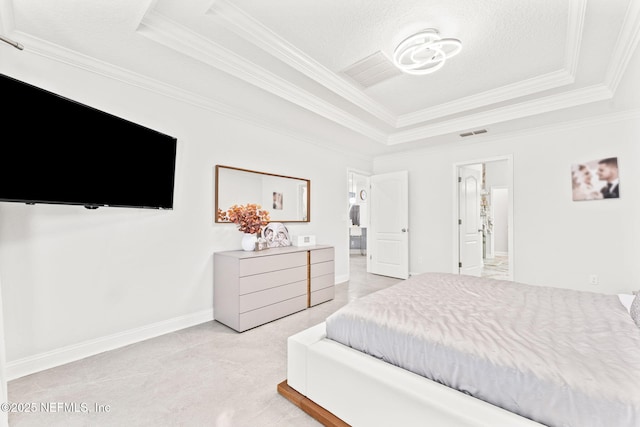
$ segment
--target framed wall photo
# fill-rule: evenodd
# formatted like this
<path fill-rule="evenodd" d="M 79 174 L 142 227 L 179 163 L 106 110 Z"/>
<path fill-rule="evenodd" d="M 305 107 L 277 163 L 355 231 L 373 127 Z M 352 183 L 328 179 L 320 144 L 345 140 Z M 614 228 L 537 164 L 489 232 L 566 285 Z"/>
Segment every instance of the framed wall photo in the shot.
<path fill-rule="evenodd" d="M 618 159 L 617 157 L 610 157 L 591 161 L 574 164 L 571 168 L 572 196 L 574 201 L 612 199 L 616 199 L 620 197 L 620 189 Z"/>
<path fill-rule="evenodd" d="M 273 209 L 278 210 L 283 210 L 283 193 L 279 192 L 273 192 L 273 206 L 272 204 Z"/>

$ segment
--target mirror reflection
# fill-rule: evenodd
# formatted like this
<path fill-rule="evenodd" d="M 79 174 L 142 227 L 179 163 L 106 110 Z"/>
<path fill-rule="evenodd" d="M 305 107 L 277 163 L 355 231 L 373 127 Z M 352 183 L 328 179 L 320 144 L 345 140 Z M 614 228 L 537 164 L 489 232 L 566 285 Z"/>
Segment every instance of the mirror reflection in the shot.
<path fill-rule="evenodd" d="M 310 200 L 309 194 L 310 188 L 310 180 L 279 175 L 220 165 L 216 165 L 216 183 L 215 208 L 217 213 L 220 209 L 225 211 L 235 204 L 242 205 L 249 203 L 256 203 L 261 205 L 263 209 L 269 210 L 271 222 L 309 222 Z M 215 222 L 227 222 L 216 217 Z"/>

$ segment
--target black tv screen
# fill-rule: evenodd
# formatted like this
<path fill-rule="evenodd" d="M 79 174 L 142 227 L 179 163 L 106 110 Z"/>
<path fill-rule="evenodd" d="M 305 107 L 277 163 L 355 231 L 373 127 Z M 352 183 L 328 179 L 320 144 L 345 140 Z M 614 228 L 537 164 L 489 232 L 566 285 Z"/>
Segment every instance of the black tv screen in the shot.
<path fill-rule="evenodd" d="M 32 203 L 74 204 L 94 208 L 101 206 L 172 209 L 173 205 L 176 148 L 177 142 L 175 138 L 7 76 L 0 74 L 0 97 L 4 106 L 2 117 L 3 136 L 0 140 L 0 201 Z"/>

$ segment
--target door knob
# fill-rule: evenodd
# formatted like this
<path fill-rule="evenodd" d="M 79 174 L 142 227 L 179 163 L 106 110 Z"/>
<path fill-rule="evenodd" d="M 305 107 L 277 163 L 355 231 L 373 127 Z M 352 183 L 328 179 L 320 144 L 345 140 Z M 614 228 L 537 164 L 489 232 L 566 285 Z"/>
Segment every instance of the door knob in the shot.
<path fill-rule="evenodd" d="M 403 232 L 407 232 L 407 229 L 406 228 L 402 228 L 401 232 L 402 231 Z"/>

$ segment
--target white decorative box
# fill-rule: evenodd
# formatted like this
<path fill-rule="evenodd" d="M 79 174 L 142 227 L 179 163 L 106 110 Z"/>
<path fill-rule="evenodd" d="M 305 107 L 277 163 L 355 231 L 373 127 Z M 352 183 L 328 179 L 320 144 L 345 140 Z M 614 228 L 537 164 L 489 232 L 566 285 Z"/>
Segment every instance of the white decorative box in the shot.
<path fill-rule="evenodd" d="M 315 235 L 301 235 L 297 236 L 292 236 L 291 241 L 293 246 L 301 247 L 306 246 L 312 246 L 316 245 L 316 240 Z"/>

